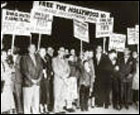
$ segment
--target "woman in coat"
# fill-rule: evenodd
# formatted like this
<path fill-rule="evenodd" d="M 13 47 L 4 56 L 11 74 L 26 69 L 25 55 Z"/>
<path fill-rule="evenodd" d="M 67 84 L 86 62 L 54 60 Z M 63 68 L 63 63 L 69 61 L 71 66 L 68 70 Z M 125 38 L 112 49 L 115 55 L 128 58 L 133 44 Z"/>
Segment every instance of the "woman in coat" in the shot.
<path fill-rule="evenodd" d="M 13 88 L 12 90 L 13 85 L 12 76 L 13 70 L 9 65 L 7 62 L 7 53 L 5 51 L 1 51 L 1 80 L 5 81 L 4 82 L 3 92 L 1 94 L 1 113 L 7 112 L 11 112 L 9 113 L 13 112 L 11 111 L 15 109 L 15 105 L 13 93 Z"/>
<path fill-rule="evenodd" d="M 134 56 L 134 53 L 133 53 L 133 58 L 135 58 L 135 66 L 136 66 L 136 71 L 133 78 L 133 81 L 132 81 L 132 89 L 133 89 L 133 101 L 138 109 L 138 102 L 139 102 L 139 58 L 136 52 L 136 56 Z M 135 57 L 136 57 L 136 58 Z"/>

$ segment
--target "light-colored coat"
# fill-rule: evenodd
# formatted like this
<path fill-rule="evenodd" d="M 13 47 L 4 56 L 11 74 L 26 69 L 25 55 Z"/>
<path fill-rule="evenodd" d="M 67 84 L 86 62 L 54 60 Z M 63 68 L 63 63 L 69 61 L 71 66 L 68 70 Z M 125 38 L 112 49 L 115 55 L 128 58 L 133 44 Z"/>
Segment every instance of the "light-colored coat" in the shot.
<path fill-rule="evenodd" d="M 132 89 L 137 90 L 139 90 L 139 63 L 137 63 L 136 68 L 136 73 L 134 75 L 133 82 Z"/>
<path fill-rule="evenodd" d="M 58 112 L 63 110 L 63 106 L 65 105 L 66 94 L 67 84 L 66 80 L 70 73 L 70 68 L 67 61 L 63 59 L 60 59 L 59 57 L 55 57 L 57 58 L 54 58 L 52 63 L 54 74 L 54 103 L 55 101 L 54 106 L 55 113 L 56 112 Z"/>

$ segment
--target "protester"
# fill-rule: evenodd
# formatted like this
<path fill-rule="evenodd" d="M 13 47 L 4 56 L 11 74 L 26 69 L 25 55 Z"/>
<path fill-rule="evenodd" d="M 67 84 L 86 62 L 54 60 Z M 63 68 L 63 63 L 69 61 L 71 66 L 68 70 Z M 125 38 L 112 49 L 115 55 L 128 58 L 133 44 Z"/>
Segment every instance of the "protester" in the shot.
<path fill-rule="evenodd" d="M 96 50 L 95 61 L 95 76 L 96 74 L 95 83 L 95 105 L 98 107 L 103 107 L 104 102 L 108 100 L 105 100 L 105 97 L 108 97 L 104 95 L 106 94 L 109 95 L 105 92 L 106 88 L 106 84 L 105 83 L 107 80 L 105 76 L 106 76 L 106 74 L 104 70 L 104 68 L 106 65 L 104 62 L 106 61 L 107 57 L 102 51 L 103 51 L 101 46 L 97 46 Z M 109 102 L 108 105 L 106 102 L 105 108 L 109 108 L 108 107 Z"/>
<path fill-rule="evenodd" d="M 133 101 L 136 106 L 137 109 L 139 109 L 139 56 L 137 52 L 133 52 L 132 57 L 133 55 L 134 62 L 135 60 L 136 69 L 133 80 L 132 84 L 133 94 Z"/>
<path fill-rule="evenodd" d="M 43 68 L 41 60 L 39 56 L 35 54 L 36 50 L 36 48 L 34 44 L 30 44 L 32 45 L 29 45 L 28 49 L 29 53 L 25 56 L 24 57 L 21 63 L 23 78 L 23 90 L 24 106 L 24 113 L 27 114 L 31 114 L 31 113 L 35 114 L 39 114 L 39 101 L 40 103 L 39 97 L 40 87 L 39 85 L 42 78 Z M 32 108 L 32 113 L 31 111 Z"/>
<path fill-rule="evenodd" d="M 117 72 L 119 68 L 115 66 L 116 62 L 117 55 L 115 50 L 112 50 L 108 52 L 108 56 L 107 56 L 105 60 L 104 58 L 104 65 L 102 65 L 102 67 L 104 75 L 103 78 L 104 76 L 104 81 L 102 82 L 104 86 L 103 92 L 104 90 L 104 97 L 103 104 L 105 104 L 105 107 L 107 110 L 111 102 L 110 97 L 111 90 L 112 88 L 112 78 L 115 74 L 116 70 Z"/>
<path fill-rule="evenodd" d="M 111 89 L 112 91 L 112 104 L 114 109 L 119 110 L 120 110 L 119 103 L 120 105 L 120 94 L 119 96 L 120 92 L 120 82 L 119 77 L 120 79 L 119 72 L 119 66 L 116 64 L 118 64 L 117 61 L 117 52 L 114 50 L 112 50 L 108 52 L 108 63 L 104 63 L 106 64 L 106 68 L 105 71 L 106 69 L 106 74 L 108 75 L 105 75 L 110 77 L 111 78 L 107 79 L 111 81 L 107 83 L 106 81 L 107 84 L 111 83 L 110 84 L 109 86 L 108 84 L 108 91 L 109 91 L 107 95 L 107 99 L 105 100 L 109 100 L 108 103 L 111 103 L 110 94 Z"/>
<path fill-rule="evenodd" d="M 91 71 L 90 72 L 92 79 L 91 84 L 92 82 L 92 86 L 90 87 L 93 87 L 89 90 L 92 90 L 89 92 L 93 92 L 90 94 L 89 106 L 92 108 L 94 108 L 95 104 L 95 99 L 94 92 L 95 94 L 94 90 L 95 76 L 96 78 L 95 74 L 95 70 L 93 58 L 93 51 L 89 51 L 88 57 L 88 61 L 89 67 Z"/>
<path fill-rule="evenodd" d="M 47 52 L 47 54 L 45 58 L 46 58 L 47 62 L 47 82 L 48 80 L 47 85 L 47 99 L 48 111 L 53 111 L 54 103 L 54 89 L 53 91 L 54 87 L 53 89 L 54 84 L 53 83 L 54 78 L 54 74 L 52 66 L 52 59 L 54 55 L 54 49 L 52 47 L 48 47 Z"/>
<path fill-rule="evenodd" d="M 65 50 L 62 46 L 58 51 L 58 55 L 57 57 L 53 59 L 53 64 L 52 62 L 54 74 L 54 109 L 55 113 L 64 113 L 63 107 L 65 106 L 66 95 L 67 91 L 66 92 L 67 86 L 67 80 L 66 82 L 67 77 L 69 77 L 70 72 L 70 68 L 68 64 L 68 63 L 64 57 L 65 53 Z"/>
<path fill-rule="evenodd" d="M 2 89 L 1 98 L 1 114 L 3 113 L 8 114 L 13 113 L 13 110 L 15 110 L 15 102 L 13 92 L 13 85 L 12 76 L 13 78 L 12 73 L 14 72 L 13 68 L 10 68 L 12 67 L 8 64 L 7 59 L 8 56 L 6 51 L 5 50 L 1 50 L 1 80 L 5 81 L 4 82 L 3 91 Z"/>
<path fill-rule="evenodd" d="M 123 57 L 120 59 L 119 60 L 120 75 L 121 77 L 121 109 L 123 106 L 127 109 L 129 109 L 129 103 L 131 102 L 132 96 L 132 82 L 135 71 L 135 68 L 134 63 L 130 54 L 131 52 L 129 48 L 125 48 L 124 53 L 124 57 Z"/>
<path fill-rule="evenodd" d="M 21 73 L 21 60 L 22 56 L 19 55 L 20 49 L 15 47 L 14 50 L 13 55 L 14 69 L 15 73 L 14 71 L 14 90 L 15 96 L 16 110 L 18 114 L 22 114 L 23 112 L 23 104 L 22 99 L 23 101 L 23 95 L 22 97 L 23 93 L 22 91 L 23 83 L 23 77 Z"/>
<path fill-rule="evenodd" d="M 76 59 L 76 54 L 75 56 L 74 51 L 72 51 L 73 53 L 73 55 L 71 55 L 68 57 L 68 61 L 70 68 L 70 74 L 68 78 L 67 79 L 67 100 L 66 98 L 67 103 L 66 110 L 69 112 L 74 112 L 73 104 L 78 98 L 77 83 L 77 67 L 76 69 L 77 64 Z"/>
<path fill-rule="evenodd" d="M 119 68 L 120 70 L 118 63 L 118 57 L 116 54 L 117 57 L 113 59 L 115 60 L 111 61 L 113 62 L 113 66 L 115 66 L 112 68 L 115 68 L 114 74 L 112 76 L 112 104 L 114 109 L 119 110 L 121 109 L 120 102 L 121 104 L 121 80 L 119 72 Z"/>
<path fill-rule="evenodd" d="M 41 114 L 46 113 L 47 113 L 48 109 L 47 105 L 48 103 L 47 104 L 48 100 L 47 101 L 48 97 L 47 99 L 48 92 L 47 88 L 48 90 L 47 86 L 48 88 L 47 83 L 48 83 L 47 80 L 47 62 L 46 57 L 45 59 L 46 53 L 47 53 L 45 48 L 41 48 L 39 51 L 39 54 L 41 58 L 43 66 L 43 77 L 40 83 L 40 112 Z"/>
<path fill-rule="evenodd" d="M 84 55 L 84 59 L 83 57 L 82 63 L 83 67 L 81 69 L 83 70 L 81 72 L 83 73 L 81 75 L 83 76 L 80 76 L 80 82 L 79 80 L 80 84 L 80 103 L 81 111 L 88 111 L 88 104 L 89 96 L 91 92 L 90 92 L 93 87 L 93 81 L 92 83 L 93 79 L 92 81 L 93 77 L 92 79 L 93 76 L 91 76 L 90 71 L 91 71 L 89 66 L 88 59 L 88 52 L 85 52 Z"/>

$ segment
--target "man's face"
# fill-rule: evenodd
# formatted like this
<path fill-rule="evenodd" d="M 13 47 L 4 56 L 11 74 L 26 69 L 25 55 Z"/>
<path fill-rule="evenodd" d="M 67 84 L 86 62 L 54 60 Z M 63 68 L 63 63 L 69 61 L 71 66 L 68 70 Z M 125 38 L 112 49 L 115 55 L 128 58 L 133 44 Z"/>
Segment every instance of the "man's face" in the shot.
<path fill-rule="evenodd" d="M 65 53 L 64 51 L 60 51 L 59 55 L 62 57 L 66 54 Z"/>
<path fill-rule="evenodd" d="M 102 53 L 102 47 L 100 46 L 98 46 L 96 50 L 97 53 Z"/>
<path fill-rule="evenodd" d="M 2 60 L 6 60 L 8 55 L 7 54 L 6 52 L 2 52 L 1 57 Z"/>
<path fill-rule="evenodd" d="M 133 52 L 132 56 L 134 56 L 132 57 L 136 59 L 138 56 L 137 52 Z"/>
<path fill-rule="evenodd" d="M 10 48 L 8 51 L 8 55 L 12 55 L 12 50 Z"/>
<path fill-rule="evenodd" d="M 117 58 L 117 54 L 114 52 L 110 54 L 109 53 L 110 59 L 115 60 Z"/>
<path fill-rule="evenodd" d="M 130 54 L 130 51 L 127 47 L 124 51 L 124 55 L 127 56 L 131 55 Z"/>
<path fill-rule="evenodd" d="M 54 49 L 52 49 L 51 51 L 51 55 L 52 57 L 54 53 Z"/>
<path fill-rule="evenodd" d="M 47 51 L 50 56 L 53 56 L 54 52 L 54 49 L 52 48 L 48 48 L 48 51 Z"/>
<path fill-rule="evenodd" d="M 73 48 L 71 51 L 72 56 L 73 55 L 75 55 L 75 50 Z"/>
<path fill-rule="evenodd" d="M 69 54 L 69 50 L 67 49 L 65 49 L 65 55 L 68 55 Z"/>
<path fill-rule="evenodd" d="M 44 48 L 40 50 L 40 54 L 42 57 L 46 56 L 46 50 Z"/>
<path fill-rule="evenodd" d="M 93 52 L 91 50 L 89 53 L 89 57 L 92 58 L 93 58 Z"/>
<path fill-rule="evenodd" d="M 35 45 L 31 45 L 28 50 L 29 50 L 29 53 L 34 54 L 36 52 L 36 48 Z"/>

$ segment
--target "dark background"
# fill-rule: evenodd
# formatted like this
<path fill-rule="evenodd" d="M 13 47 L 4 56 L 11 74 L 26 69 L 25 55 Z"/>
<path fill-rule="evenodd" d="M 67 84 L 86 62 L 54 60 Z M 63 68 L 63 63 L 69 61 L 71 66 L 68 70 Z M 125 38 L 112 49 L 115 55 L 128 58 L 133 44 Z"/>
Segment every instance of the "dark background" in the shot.
<path fill-rule="evenodd" d="M 63 3 L 73 4 L 74 5 L 81 6 L 93 9 L 110 12 L 113 17 L 115 18 L 114 31 L 115 33 L 126 34 L 127 34 L 127 27 L 135 27 L 136 24 L 139 24 L 139 14 L 138 16 L 139 11 L 138 6 L 139 8 L 139 1 L 63 1 Z M 55 17 L 54 18 L 52 34 L 51 36 L 43 35 L 42 36 L 42 42 L 41 46 L 46 47 L 51 46 L 57 49 L 61 46 L 63 46 L 69 49 L 74 48 L 78 51 L 80 50 L 80 41 L 77 39 L 73 37 L 73 21 L 71 20 Z M 5 8 L 12 10 L 17 10 L 21 11 L 30 12 L 33 2 L 31 1 L 8 1 L 7 0 L 8 4 Z M 94 50 L 97 45 L 102 45 L 103 41 L 103 39 L 101 38 L 95 38 L 95 24 L 89 24 L 89 30 L 90 40 L 90 44 L 84 43 L 84 49 L 92 49 Z M 15 45 L 18 47 L 20 47 L 22 52 L 24 52 L 27 47 L 29 43 L 29 37 L 16 36 Z M 3 40 L 6 49 L 10 48 L 12 35 L 11 37 L 9 34 L 4 36 L 4 42 Z M 34 34 L 32 36 L 33 40 L 33 44 L 34 42 L 37 46 L 38 38 L 38 34 Z M 132 50 L 136 50 L 136 46 L 129 46 Z M 105 45 L 108 46 L 108 38 L 107 40 L 107 44 Z M 107 50 L 108 49 L 107 46 L 106 49 Z M 5 1 L 0 1 L 3 2 Z"/>

